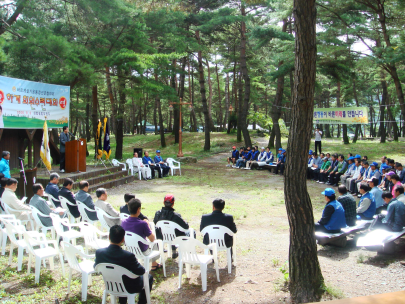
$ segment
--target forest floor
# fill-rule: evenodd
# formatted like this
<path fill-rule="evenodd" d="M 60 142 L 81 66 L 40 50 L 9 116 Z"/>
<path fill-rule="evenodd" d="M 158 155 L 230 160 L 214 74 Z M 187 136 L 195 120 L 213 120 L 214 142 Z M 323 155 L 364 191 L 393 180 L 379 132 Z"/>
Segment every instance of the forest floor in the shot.
<path fill-rule="evenodd" d="M 135 194 L 143 203 L 142 212 L 152 220 L 155 212 L 161 208 L 165 194 L 173 193 L 176 199 L 175 208 L 191 226 L 198 232 L 201 216 L 212 211 L 212 201 L 216 198 L 223 198 L 226 202 L 225 212 L 233 215 L 238 229 L 235 240 L 236 264 L 232 269 L 232 273 L 228 275 L 225 252 L 219 254 L 220 282 L 216 281 L 215 270 L 211 264 L 208 269 L 207 292 L 202 292 L 199 267 L 192 267 L 190 280 L 186 278 L 183 272 L 182 287 L 178 289 L 179 282 L 177 260 L 167 260 L 167 278 L 163 277 L 162 271 L 152 272 L 155 279 L 152 294 L 152 303 L 289 303 L 289 294 L 285 287 L 288 271 L 289 229 L 284 202 L 283 177 L 274 175 L 265 170 L 242 170 L 225 167 L 225 160 L 229 152 L 200 159 L 196 164 L 182 166 L 182 175 L 149 181 L 138 181 L 108 190 L 109 200 L 116 208 L 123 204 L 123 195 L 128 192 Z M 405 241 L 398 240 L 396 255 L 381 255 L 355 246 L 356 238 L 349 239 L 346 247 L 318 246 L 318 255 L 326 285 L 326 292 L 323 300 L 352 297 L 398 291 L 405 288 L 405 269 L 399 262 L 405 258 Z M 0 257 L 0 303 L 53 303 L 56 297 L 62 303 L 81 303 L 81 277 L 75 273 L 71 293 L 67 295 L 67 275 L 62 278 L 59 260 L 55 260 L 55 270 L 51 271 L 42 267 L 39 285 L 35 285 L 33 274 L 27 275 L 27 256 L 24 257 L 22 273 L 16 271 L 17 255 L 14 249 L 13 264 L 8 267 L 8 245 L 6 255 Z M 308 188 L 312 201 L 315 219 L 319 219 L 324 205 L 324 200 L 321 193 L 326 186 L 308 181 Z M 104 287 L 101 275 L 95 274 L 93 278 L 93 284 L 89 286 L 87 303 L 100 303 Z M 357 149 L 360 153 L 384 154 L 384 148 L 376 144 L 368 146 L 365 152 Z M 264 144 L 264 139 L 257 139 L 258 144 Z M 398 147 L 398 151 L 392 152 L 399 155 L 402 148 Z M 201 240 L 201 235 L 197 233 L 197 238 Z M 65 270 L 69 268 L 65 262 Z"/>

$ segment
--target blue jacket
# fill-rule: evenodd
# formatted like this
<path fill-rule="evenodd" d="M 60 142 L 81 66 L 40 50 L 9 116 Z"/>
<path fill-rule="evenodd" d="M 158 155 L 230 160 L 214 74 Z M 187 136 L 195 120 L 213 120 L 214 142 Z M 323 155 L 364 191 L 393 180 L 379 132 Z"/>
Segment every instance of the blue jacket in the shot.
<path fill-rule="evenodd" d="M 405 205 L 401 202 L 395 199 L 394 199 L 390 201 L 390 202 L 387 209 L 387 213 L 386 217 L 381 222 L 385 223 L 390 226 L 393 231 L 402 231 L 402 230 L 405 225 Z"/>
<path fill-rule="evenodd" d="M 232 158 L 235 158 L 236 160 L 239 159 L 239 151 L 237 150 L 233 151 L 232 152 Z"/>
<path fill-rule="evenodd" d="M 329 202 L 328 205 L 331 205 L 335 210 L 332 215 L 329 221 L 324 227 L 329 230 L 337 230 L 346 227 L 345 211 L 344 210 L 342 206 L 339 202 L 335 200 L 336 201 Z"/>
<path fill-rule="evenodd" d="M 143 164 L 146 164 L 147 165 L 151 163 L 153 164 L 155 162 L 149 157 L 144 156 L 142 159 Z"/>
<path fill-rule="evenodd" d="M 154 157 L 154 162 L 157 163 L 161 162 L 162 161 L 163 161 L 162 157 L 157 155 Z"/>
<path fill-rule="evenodd" d="M 268 159 L 267 163 L 273 162 L 274 160 L 274 156 L 272 152 L 271 151 L 267 153 L 266 158 L 268 158 Z"/>
<path fill-rule="evenodd" d="M 252 151 L 247 152 L 249 153 L 245 153 L 245 160 L 248 161 L 252 159 Z"/>
<path fill-rule="evenodd" d="M 257 161 L 258 159 L 258 157 L 260 153 L 259 151 L 256 151 L 253 153 L 252 154 L 251 160 L 253 160 Z"/>
<path fill-rule="evenodd" d="M 4 177 L 9 178 L 11 178 L 10 173 L 10 169 L 9 162 L 10 161 L 3 158 L 0 161 L 0 173 L 4 174 Z"/>
<path fill-rule="evenodd" d="M 370 199 L 371 203 L 369 207 L 366 211 L 362 213 L 364 217 L 371 218 L 375 215 L 376 209 L 376 203 L 373 194 L 369 192 L 366 192 L 360 199 L 358 207 L 359 205 L 360 207 L 361 202 L 366 198 Z"/>

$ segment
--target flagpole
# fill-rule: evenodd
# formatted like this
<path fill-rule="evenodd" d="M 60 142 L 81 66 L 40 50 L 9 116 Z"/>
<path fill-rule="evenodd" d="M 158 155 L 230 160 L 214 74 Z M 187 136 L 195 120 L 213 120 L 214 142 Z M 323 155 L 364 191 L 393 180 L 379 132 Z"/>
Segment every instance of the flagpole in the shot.
<path fill-rule="evenodd" d="M 40 157 L 40 161 L 37 163 L 37 167 L 39 162 L 43 162 L 42 163 L 50 176 L 50 172 L 47 167 L 42 158 L 43 157 Z M 48 138 L 47 144 L 49 147 L 49 138 Z M 45 122 L 46 124 L 47 117 L 46 115 L 45 118 Z M 43 133 L 43 139 L 44 137 L 45 133 L 44 135 Z M 43 143 L 42 141 L 41 145 L 41 147 Z M 44 130 L 43 130 L 44 132 L 46 131 Z M 46 153 L 46 148 L 45 151 Z M 46 135 L 48 136 L 48 134 Z"/>

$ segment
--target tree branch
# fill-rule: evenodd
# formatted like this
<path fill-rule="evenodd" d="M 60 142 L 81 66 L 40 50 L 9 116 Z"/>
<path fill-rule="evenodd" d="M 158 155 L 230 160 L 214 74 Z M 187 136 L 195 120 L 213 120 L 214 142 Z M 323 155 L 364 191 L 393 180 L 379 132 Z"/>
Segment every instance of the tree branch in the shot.
<path fill-rule="evenodd" d="M 12 16 L 6 21 L 5 22 L 2 18 L 2 22 L 4 23 L 0 28 L 0 35 L 4 34 L 7 30 L 7 27 L 10 27 L 17 19 L 20 14 L 24 8 L 25 3 L 29 0 L 23 0 L 17 7 Z"/>

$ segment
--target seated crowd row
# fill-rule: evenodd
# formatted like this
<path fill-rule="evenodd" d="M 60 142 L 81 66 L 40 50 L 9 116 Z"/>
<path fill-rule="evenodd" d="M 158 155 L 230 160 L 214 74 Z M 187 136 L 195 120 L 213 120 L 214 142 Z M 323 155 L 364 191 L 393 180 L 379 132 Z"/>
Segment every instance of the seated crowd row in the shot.
<path fill-rule="evenodd" d="M 110 246 L 96 250 L 94 267 L 101 263 L 109 263 L 121 266 L 141 277 L 132 280 L 124 280 L 126 288 L 130 293 L 140 293 L 139 303 L 146 303 L 146 296 L 143 287 L 143 275 L 146 271 L 139 263 L 133 253 L 124 250 L 120 247 L 125 243 L 125 232 L 131 232 L 150 242 L 163 238 L 161 230 L 156 227 L 156 236 L 147 217 L 141 213 L 142 203 L 132 194 L 124 194 L 125 204 L 120 207 L 120 212 L 116 211 L 111 204 L 107 202 L 108 195 L 106 190 L 102 188 L 96 190 L 97 199 L 94 203 L 88 191 L 88 182 L 82 180 L 79 184 L 80 189 L 74 196 L 72 192 L 73 180 L 66 178 L 61 189 L 57 186 L 59 179 L 58 174 L 53 173 L 45 190 L 39 183 L 33 185 L 34 196 L 29 200 L 29 205 L 39 210 L 42 214 L 47 215 L 54 213 L 58 214 L 61 218 L 66 217 L 68 214 L 76 218 L 80 218 L 80 213 L 77 207 L 77 202 L 81 202 L 91 209 L 98 207 L 114 218 L 104 218 L 110 228 L 109 234 Z M 21 221 L 28 220 L 32 217 L 30 207 L 16 197 L 15 192 L 18 181 L 12 178 L 2 178 L 2 185 L 1 202 L 15 210 L 15 217 Z M 217 198 L 213 203 L 213 212 L 202 216 L 200 226 L 200 231 L 211 225 L 220 225 L 229 228 L 233 233 L 237 232 L 233 217 L 222 212 L 225 206 L 225 201 Z M 163 208 L 155 213 L 153 221 L 155 225 L 160 221 L 168 221 L 176 223 L 185 231 L 193 231 L 179 213 L 175 212 L 174 206 L 175 198 L 171 193 L 164 197 Z M 150 255 L 152 251 L 159 251 L 156 245 L 151 248 L 139 241 L 139 246 L 145 256 Z M 66 198 L 69 202 L 68 206 L 69 210 L 63 210 L 58 202 L 61 197 Z M 232 250 L 233 242 L 233 236 L 225 235 L 225 245 Z M 47 195 L 51 197 L 57 209 L 52 209 L 43 197 Z M 40 218 L 44 226 L 49 227 L 53 225 L 51 218 Z M 152 271 L 159 270 L 163 266 L 157 263 L 156 260 L 152 260 Z M 171 246 L 172 259 L 177 258 L 176 246 Z M 203 240 L 204 244 L 209 245 L 209 237 L 206 233 Z M 176 236 L 186 236 L 185 232 L 176 230 Z M 91 214 L 87 214 L 92 221 L 98 221 L 97 216 L 94 212 L 94 217 L 90 218 Z M 153 277 L 149 274 L 149 287 L 152 288 Z M 127 298 L 120 298 L 119 303 L 126 303 Z M 34 230 L 28 222 L 26 230 Z M 119 216 L 126 213 L 127 217 Z"/>

